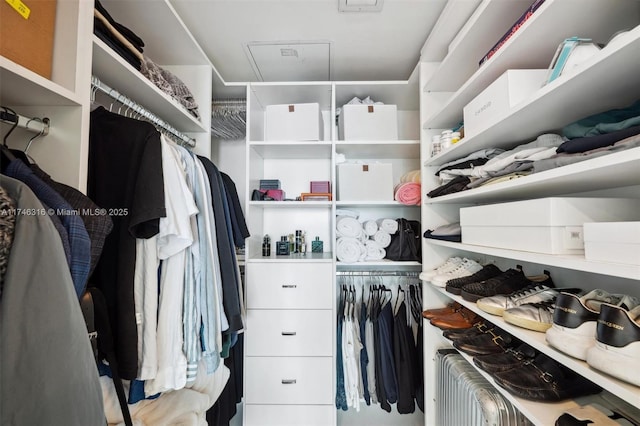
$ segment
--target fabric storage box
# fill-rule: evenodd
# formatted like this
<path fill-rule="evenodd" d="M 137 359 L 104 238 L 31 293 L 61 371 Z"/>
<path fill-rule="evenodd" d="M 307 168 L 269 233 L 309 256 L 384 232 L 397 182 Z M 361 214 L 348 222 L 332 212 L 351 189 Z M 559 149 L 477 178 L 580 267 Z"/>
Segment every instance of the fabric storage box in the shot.
<path fill-rule="evenodd" d="M 596 222 L 584 224 L 584 234 L 585 256 L 586 260 L 635 265 L 640 266 L 640 221 L 634 222 Z"/>
<path fill-rule="evenodd" d="M 337 165 L 337 175 L 338 187 L 337 196 L 339 201 L 393 201 L 393 185 L 392 164 L 388 163 L 354 164 L 345 163 Z"/>
<path fill-rule="evenodd" d="M 303 104 L 268 105 L 266 108 L 265 119 L 265 141 L 316 141 L 323 140 L 323 134 L 324 126 L 319 104 L 317 103 L 307 103 Z"/>
<path fill-rule="evenodd" d="M 584 251 L 583 224 L 587 222 L 602 221 L 618 221 L 637 220 L 640 215 L 640 200 L 635 199 L 613 198 L 553 197 L 462 208 L 460 210 L 460 220 L 462 231 L 462 243 L 550 254 L 579 254 Z"/>
<path fill-rule="evenodd" d="M 33 0 L 25 3 L 29 8 L 21 8 L 20 2 L 0 2 L 0 55 L 48 79 L 51 79 L 55 22 L 57 6 L 56 0 Z M 15 4 L 19 7 L 15 9 L 10 4 Z"/>
<path fill-rule="evenodd" d="M 516 69 L 506 71 L 463 108 L 463 114 L 465 137 L 473 136 L 492 126 L 508 114 L 512 107 L 529 97 L 543 85 L 549 70 L 537 69 Z"/>
<path fill-rule="evenodd" d="M 398 140 L 397 109 L 396 105 L 351 105 L 347 104 L 342 107 L 342 111 L 338 120 L 340 140 Z"/>

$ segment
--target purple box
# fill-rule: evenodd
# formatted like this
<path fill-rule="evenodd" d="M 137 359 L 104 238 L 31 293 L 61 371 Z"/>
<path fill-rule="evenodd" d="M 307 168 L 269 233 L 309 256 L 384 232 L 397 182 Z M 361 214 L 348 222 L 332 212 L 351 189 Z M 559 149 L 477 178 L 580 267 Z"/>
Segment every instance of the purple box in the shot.
<path fill-rule="evenodd" d="M 310 192 L 313 193 L 330 193 L 331 191 L 330 186 L 330 182 L 328 181 L 311 181 L 310 184 Z"/>

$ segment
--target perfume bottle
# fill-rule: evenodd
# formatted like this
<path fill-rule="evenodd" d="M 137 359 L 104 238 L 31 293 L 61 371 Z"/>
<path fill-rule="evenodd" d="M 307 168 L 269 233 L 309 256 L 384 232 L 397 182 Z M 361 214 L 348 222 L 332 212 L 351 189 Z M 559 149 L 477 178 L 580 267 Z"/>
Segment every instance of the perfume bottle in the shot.
<path fill-rule="evenodd" d="M 287 240 L 287 236 L 285 235 L 286 236 L 281 236 L 281 240 L 276 242 L 276 255 L 282 256 L 286 256 L 290 254 L 289 248 L 289 244 Z"/>
<path fill-rule="evenodd" d="M 314 239 L 311 243 L 312 253 L 322 253 L 323 251 L 323 241 L 320 240 L 318 235 L 317 237 L 316 235 L 315 240 Z"/>
<path fill-rule="evenodd" d="M 263 238 L 262 249 L 262 256 L 263 256 L 267 257 L 271 255 L 271 242 L 270 237 L 267 233 Z"/>

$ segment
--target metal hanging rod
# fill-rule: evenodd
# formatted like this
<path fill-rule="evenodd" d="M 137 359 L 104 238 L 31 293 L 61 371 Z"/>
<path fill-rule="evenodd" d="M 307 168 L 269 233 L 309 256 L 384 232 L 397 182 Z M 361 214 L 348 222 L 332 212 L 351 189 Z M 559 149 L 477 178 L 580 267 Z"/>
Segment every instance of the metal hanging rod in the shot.
<path fill-rule="evenodd" d="M 337 271 L 336 274 L 338 276 L 390 276 L 409 277 L 413 277 L 417 278 L 419 276 L 419 272 L 415 271 Z"/>
<path fill-rule="evenodd" d="M 178 130 L 142 106 L 101 81 L 97 76 L 92 76 L 91 83 L 93 90 L 99 90 L 106 94 L 117 102 L 129 108 L 137 113 L 153 124 L 163 129 L 178 139 L 183 144 L 190 147 L 195 147 L 196 143 L 195 139 L 188 136 Z"/>
<path fill-rule="evenodd" d="M 17 122 L 17 127 L 39 134 L 39 137 L 48 135 L 50 127 L 50 119 L 46 117 L 42 118 L 33 117 L 33 118 L 24 116 L 2 106 L 0 106 L 0 121 L 13 126 Z"/>

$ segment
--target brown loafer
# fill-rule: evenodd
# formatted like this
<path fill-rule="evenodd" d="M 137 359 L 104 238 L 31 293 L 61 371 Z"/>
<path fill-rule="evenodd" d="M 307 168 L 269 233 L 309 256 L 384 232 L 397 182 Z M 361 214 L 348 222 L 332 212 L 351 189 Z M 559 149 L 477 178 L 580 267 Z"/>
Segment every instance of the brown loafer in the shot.
<path fill-rule="evenodd" d="M 471 327 L 478 321 L 482 319 L 473 312 L 463 307 L 463 308 L 449 315 L 436 317 L 430 320 L 431 324 L 443 330 L 462 329 L 466 329 Z"/>
<path fill-rule="evenodd" d="M 435 317 L 444 316 L 454 313 L 463 307 L 457 302 L 453 302 L 442 308 L 429 309 L 422 312 L 422 316 L 427 319 L 431 319 Z"/>

